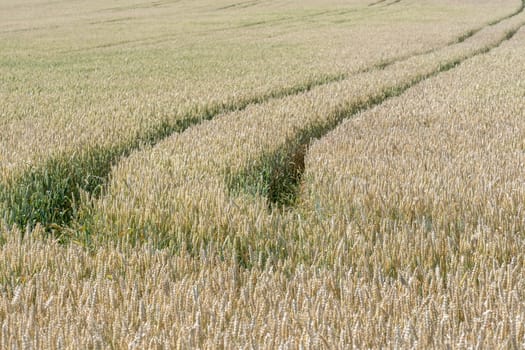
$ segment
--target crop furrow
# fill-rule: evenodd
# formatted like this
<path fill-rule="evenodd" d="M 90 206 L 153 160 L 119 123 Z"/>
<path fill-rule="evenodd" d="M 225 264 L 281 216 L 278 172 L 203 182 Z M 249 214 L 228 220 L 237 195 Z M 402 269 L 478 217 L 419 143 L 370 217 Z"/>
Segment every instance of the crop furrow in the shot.
<path fill-rule="evenodd" d="M 393 5 L 401 2 L 401 0 L 395 0 L 389 3 L 384 5 L 385 7 Z"/>
<path fill-rule="evenodd" d="M 158 44 L 172 41 L 181 34 L 164 34 L 136 39 L 124 40 L 70 50 L 60 52 L 65 54 L 70 53 L 77 53 L 94 50 L 110 48 L 132 44 L 142 44 L 146 45 L 151 44 Z M 496 19 L 483 26 L 470 30 L 448 43 L 444 46 L 424 51 L 418 54 L 422 55 L 426 54 L 449 45 L 453 45 L 470 37 L 487 26 L 495 25 L 520 13 L 525 5 L 521 4 L 520 7 L 513 12 L 505 16 Z M 263 24 L 274 24 L 278 22 L 288 21 L 291 18 L 287 17 L 268 21 L 263 21 L 220 28 L 216 28 L 211 32 L 228 31 L 247 27 L 251 27 Z M 368 6 L 375 6 L 388 1 L 386 0 L 381 0 L 370 4 Z M 393 63 L 401 59 L 406 59 L 408 56 L 402 56 L 388 62 L 388 64 Z M 396 0 L 394 2 L 382 5 L 385 7 L 400 2 Z M 204 31 L 198 33 L 208 33 L 212 31 Z M 356 10 L 350 10 L 347 12 L 353 12 Z M 312 15 L 307 17 L 318 16 L 316 15 Z"/>
<path fill-rule="evenodd" d="M 368 5 L 369 7 L 374 6 L 385 2 L 388 0 L 379 0 L 377 1 L 376 1 L 372 3 L 371 3 Z"/>

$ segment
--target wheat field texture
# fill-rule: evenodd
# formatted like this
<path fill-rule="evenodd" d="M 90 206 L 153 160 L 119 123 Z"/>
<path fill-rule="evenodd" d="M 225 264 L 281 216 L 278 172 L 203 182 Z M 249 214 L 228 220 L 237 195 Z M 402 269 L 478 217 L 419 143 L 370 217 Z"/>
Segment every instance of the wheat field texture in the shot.
<path fill-rule="evenodd" d="M 525 349 L 525 58 L 525 0 L 160 0 L 78 1 L 0 0 L 0 349 L 296 349 L 400 348 Z"/>

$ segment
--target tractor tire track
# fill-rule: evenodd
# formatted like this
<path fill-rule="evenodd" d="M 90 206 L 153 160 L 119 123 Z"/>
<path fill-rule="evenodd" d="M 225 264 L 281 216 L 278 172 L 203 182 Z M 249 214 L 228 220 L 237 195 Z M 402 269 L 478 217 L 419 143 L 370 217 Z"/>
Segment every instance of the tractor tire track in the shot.
<path fill-rule="evenodd" d="M 7 223 L 22 226 L 33 226 L 40 223 L 46 227 L 58 226 L 67 226 L 76 215 L 76 205 L 83 191 L 95 197 L 101 193 L 114 165 L 135 151 L 147 145 L 153 145 L 175 133 L 179 133 L 194 125 L 223 113 L 241 110 L 250 105 L 263 103 L 270 100 L 283 98 L 307 92 L 313 88 L 342 81 L 357 74 L 384 69 L 396 63 L 436 51 L 445 47 L 454 45 L 467 39 L 486 27 L 470 31 L 453 42 L 439 48 L 435 48 L 422 53 L 407 55 L 374 65 L 368 68 L 352 74 L 343 74 L 323 77 L 294 86 L 285 87 L 262 96 L 238 100 L 233 103 L 210 105 L 202 115 L 196 116 L 188 115 L 176 120 L 172 119 L 164 122 L 138 136 L 133 142 L 104 148 L 95 147 L 76 154 L 66 154 L 50 159 L 43 164 L 0 185 L 0 212 Z M 304 130 L 298 138 L 299 149 L 304 149 L 308 139 L 313 135 L 322 136 L 337 124 L 330 124 L 314 130 Z M 288 197 L 293 196 L 293 192 L 271 189 L 279 186 L 270 186 L 269 195 L 272 202 L 279 203 L 284 195 Z M 387 92 L 385 96 L 374 96 L 364 105 L 355 107 L 352 113 L 374 104 L 381 103 L 384 98 L 394 96 L 393 92 Z M 290 181 L 297 184 L 304 170 L 300 166 L 293 176 L 286 175 L 284 180 L 275 182 Z M 298 155 L 298 150 L 294 148 L 293 152 L 285 151 L 286 157 L 290 156 L 294 159 L 305 157 Z M 404 91 L 426 77 L 413 81 L 395 91 Z M 487 26 L 494 25 L 517 14 L 515 13 L 495 21 Z M 343 111 L 339 120 L 346 118 L 350 111 Z"/>
<path fill-rule="evenodd" d="M 334 117 L 322 124 L 308 126 L 300 131 L 285 145 L 273 153 L 264 155 L 253 167 L 246 169 L 242 172 L 229 177 L 228 181 L 233 192 L 244 190 L 249 192 L 256 188 L 259 193 L 253 194 L 265 196 L 268 200 L 270 207 L 293 207 L 295 204 L 305 168 L 305 159 L 310 144 L 313 139 L 320 139 L 333 130 L 345 120 L 359 113 L 381 104 L 391 98 L 399 96 L 409 89 L 426 80 L 453 69 L 462 63 L 474 57 L 488 53 L 513 37 L 525 24 L 523 22 L 516 27 L 510 30 L 497 42 L 481 48 L 466 56 L 441 62 L 438 68 L 425 74 L 408 78 L 399 85 L 388 87 L 377 94 L 369 96 L 366 100 L 352 104 L 348 107 L 334 112 Z M 244 188 L 238 188 L 236 184 L 242 184 Z"/>
<path fill-rule="evenodd" d="M 521 16 L 515 20 L 486 31 L 459 46 L 422 58 L 417 58 L 385 69 L 363 74 L 340 83 L 319 88 L 307 93 L 251 108 L 245 113 L 232 113 L 189 130 L 150 149 L 136 153 L 113 171 L 111 183 L 100 200 L 86 203 L 85 221 L 79 220 L 76 227 L 88 227 L 77 232 L 84 238 L 95 232 L 105 232 L 103 237 L 97 235 L 94 239 L 124 239 L 135 244 L 147 240 L 160 245 L 168 244 L 196 255 L 209 244 L 222 250 L 233 250 L 242 266 L 248 266 L 254 261 L 251 257 L 278 259 L 289 257 L 285 240 L 279 234 L 281 226 L 292 222 L 301 209 L 296 210 L 295 200 L 305 165 L 304 158 L 312 138 L 321 138 L 347 118 L 399 95 L 421 82 L 451 70 L 473 57 L 487 53 L 513 37 L 525 22 L 525 18 Z"/>

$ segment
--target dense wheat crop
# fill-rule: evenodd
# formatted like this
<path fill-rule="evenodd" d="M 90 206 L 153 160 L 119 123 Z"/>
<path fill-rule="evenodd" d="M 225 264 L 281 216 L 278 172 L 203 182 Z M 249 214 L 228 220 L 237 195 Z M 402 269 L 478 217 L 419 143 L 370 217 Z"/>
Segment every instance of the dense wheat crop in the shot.
<path fill-rule="evenodd" d="M 405 269 L 399 271 L 399 277 L 393 278 L 375 264 L 372 256 L 358 255 L 360 248 L 368 239 L 358 232 L 353 232 L 356 243 L 338 253 L 356 254 L 356 267 L 336 263 L 327 268 L 304 266 L 289 273 L 286 262 L 264 269 L 244 269 L 234 262 L 202 253 L 199 259 L 144 245 L 139 248 L 111 247 L 100 246 L 93 254 L 75 245 L 65 246 L 42 239 L 39 235 L 20 237 L 19 232 L 6 232 L 0 253 L 1 283 L 0 315 L 2 322 L 0 345 L 4 348 L 92 348 L 253 348 L 305 348 L 454 347 L 518 348 L 523 346 L 524 336 L 523 318 L 524 262 L 520 256 L 505 265 L 479 259 L 470 269 L 462 268 L 449 272 Z"/>
<path fill-rule="evenodd" d="M 0 348 L 46 349 L 119 348 L 511 348 L 525 348 L 525 173 L 525 14 L 523 1 L 424 0 L 188 1 L 51 2 L 42 0 L 0 1 Z"/>
<path fill-rule="evenodd" d="M 51 4 L 47 2 L 2 3 L 0 71 L 2 104 L 0 125 L 3 131 L 0 141 L 0 202 L 4 203 L 6 220 L 23 226 L 28 223 L 67 224 L 73 214 L 72 202 L 78 198 L 78 186 L 91 193 L 98 193 L 112 164 L 144 144 L 155 143 L 168 135 L 224 111 L 240 109 L 250 104 L 307 90 L 314 86 L 342 79 L 348 75 L 418 53 L 426 52 L 464 38 L 491 22 L 516 13 L 519 4 L 514 1 L 504 1 L 496 6 L 487 2 L 481 6 L 471 3 L 445 5 L 431 1 L 416 5 L 370 6 L 366 2 L 310 1 L 306 3 L 256 2 L 236 6 L 228 1 L 128 2 L 112 6 L 100 2 Z"/>

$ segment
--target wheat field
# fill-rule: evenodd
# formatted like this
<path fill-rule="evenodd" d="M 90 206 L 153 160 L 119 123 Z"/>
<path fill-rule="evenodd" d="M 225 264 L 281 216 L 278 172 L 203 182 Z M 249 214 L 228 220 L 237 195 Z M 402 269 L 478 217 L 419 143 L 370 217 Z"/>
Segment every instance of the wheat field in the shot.
<path fill-rule="evenodd" d="M 0 0 L 0 349 L 237 349 L 458 348 L 525 349 L 525 6 L 523 0 L 302 0 L 229 0 L 97 1 Z"/>

